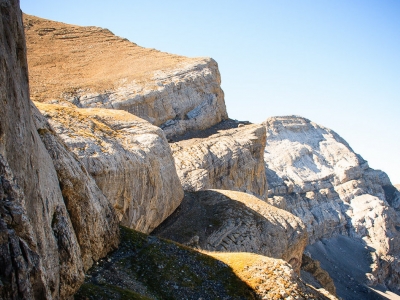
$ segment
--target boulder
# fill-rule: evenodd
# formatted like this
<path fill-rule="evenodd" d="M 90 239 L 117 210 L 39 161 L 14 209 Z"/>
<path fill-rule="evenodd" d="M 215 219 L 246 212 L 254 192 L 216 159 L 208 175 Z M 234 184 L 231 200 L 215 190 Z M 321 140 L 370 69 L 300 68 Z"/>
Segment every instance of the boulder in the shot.
<path fill-rule="evenodd" d="M 183 191 L 177 176 L 173 158 L 168 143 L 162 130 L 142 119 L 124 111 L 93 108 L 83 109 L 52 104 L 36 103 L 55 131 L 69 148 L 82 162 L 88 172 L 94 179 L 99 187 L 115 209 L 122 225 L 138 230 L 145 233 L 149 233 L 174 211 L 183 198 Z"/>

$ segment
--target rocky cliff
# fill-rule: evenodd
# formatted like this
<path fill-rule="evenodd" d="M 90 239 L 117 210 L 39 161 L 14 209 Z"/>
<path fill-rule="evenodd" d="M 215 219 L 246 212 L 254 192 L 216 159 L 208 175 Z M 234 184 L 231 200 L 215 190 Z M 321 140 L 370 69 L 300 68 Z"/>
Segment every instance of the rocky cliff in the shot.
<path fill-rule="evenodd" d="M 307 286 L 298 276 L 305 246 L 312 259 L 302 262 L 310 284 L 336 291 L 328 275 L 320 267 L 325 268 L 334 279 L 339 296 L 351 299 L 378 299 L 367 285 L 384 284 L 397 292 L 400 285 L 399 240 L 400 194 L 383 172 L 374 170 L 334 132 L 303 118 L 294 116 L 270 118 L 260 126 L 228 120 L 216 62 L 208 58 L 187 58 L 140 47 L 101 28 L 75 26 L 24 15 L 28 45 L 32 98 L 37 99 L 38 111 L 29 101 L 26 53 L 21 14 L 16 0 L 0 0 L 0 80 L 0 97 L 3 108 L 0 121 L 0 299 L 68 299 L 87 278 L 77 296 L 81 299 L 143 298 L 240 299 L 269 298 L 335 298 L 327 292 Z M 142 232 L 122 228 L 123 241 L 122 246 L 88 271 L 92 265 L 117 247 L 119 240 L 118 222 Z M 153 235 L 169 238 L 186 246 L 159 239 Z M 150 236 L 144 235 L 161 223 Z M 231 189 L 237 191 L 213 190 L 209 188 Z M 187 191 L 182 202 L 183 188 Z"/>
<path fill-rule="evenodd" d="M 32 111 L 29 96 L 26 50 L 21 14 L 18 1 L 2 0 L 0 4 L 1 17 L 0 24 L 0 98 L 2 109 L 0 116 L 0 252 L 0 298 L 5 299 L 67 299 L 77 290 L 84 279 L 84 272 L 93 262 L 116 247 L 118 243 L 118 228 L 113 210 L 78 161 L 67 153 L 63 145 L 46 131 L 43 143 L 31 116 Z M 69 186 L 72 172 L 83 182 L 72 192 Z M 99 231 L 95 232 L 87 226 L 95 226 Z M 93 217 L 87 217 L 93 213 Z"/>
<path fill-rule="evenodd" d="M 385 283 L 394 290 L 398 289 L 399 276 L 397 264 L 400 247 L 398 220 L 396 216 L 397 199 L 389 179 L 385 173 L 369 168 L 368 163 L 355 153 L 345 141 L 333 131 L 301 117 L 289 116 L 271 118 L 263 123 L 267 130 L 267 145 L 265 149 L 265 160 L 267 177 L 269 185 L 269 202 L 276 206 L 287 210 L 302 219 L 307 228 L 311 243 L 323 238 L 328 238 L 341 234 L 349 236 L 372 248 L 374 265 L 369 276 L 369 282 L 373 284 L 378 282 Z M 393 192 L 391 198 L 387 196 L 389 190 Z"/>
<path fill-rule="evenodd" d="M 37 106 L 63 141 L 69 148 L 81 161 L 104 194 L 114 207 L 119 217 L 121 224 L 145 233 L 150 232 L 175 210 L 183 198 L 183 193 L 168 143 L 161 129 L 152 125 L 146 121 L 124 111 L 101 109 L 81 109 L 74 107 L 66 107 L 57 105 L 37 103 Z"/>
<path fill-rule="evenodd" d="M 260 125 L 243 125 L 231 120 L 227 120 L 207 130 L 195 133 L 187 134 L 175 142 L 170 144 L 175 161 L 176 168 L 184 190 L 189 191 L 196 191 L 208 189 L 220 189 L 233 190 L 245 192 L 252 194 L 262 199 L 266 199 L 268 187 L 267 189 L 263 156 L 265 145 L 265 128 Z"/>
<path fill-rule="evenodd" d="M 57 102 L 68 101 L 79 107 L 101 107 L 125 110 L 163 128 L 167 137 L 193 130 L 205 129 L 227 118 L 223 92 L 220 86 L 221 81 L 217 63 L 209 58 L 189 58 L 140 47 L 135 44 L 114 35 L 108 30 L 95 27 L 80 27 L 24 15 L 25 32 L 27 37 L 28 59 L 30 67 L 31 93 L 33 100 L 43 102 Z"/>
<path fill-rule="evenodd" d="M 210 251 L 231 252 L 250 252 L 283 259 L 290 263 L 296 271 L 299 271 L 303 251 L 307 241 L 307 235 L 303 224 L 300 219 L 285 211 L 276 208 L 253 196 L 245 193 L 222 190 L 208 190 L 191 193 L 187 193 L 179 209 L 175 212 L 152 233 L 156 235 L 173 240 L 183 244 Z"/>

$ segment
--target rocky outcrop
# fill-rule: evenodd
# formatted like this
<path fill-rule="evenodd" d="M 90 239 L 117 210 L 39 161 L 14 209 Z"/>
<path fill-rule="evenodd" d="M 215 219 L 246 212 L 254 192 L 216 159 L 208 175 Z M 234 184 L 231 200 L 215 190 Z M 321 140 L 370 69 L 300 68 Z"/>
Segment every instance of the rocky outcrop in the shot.
<path fill-rule="evenodd" d="M 336 295 L 336 289 L 333 281 L 328 272 L 321 268 L 320 263 L 319 261 L 313 259 L 307 255 L 303 254 L 302 261 L 301 269 L 302 279 L 303 277 L 303 272 L 306 272 L 310 274 L 314 279 L 318 281 L 318 285 L 319 285 L 325 289 L 330 293 L 333 295 Z"/>
<path fill-rule="evenodd" d="M 61 191 L 60 186 L 68 186 L 69 172 L 80 165 L 74 158 L 64 155 L 65 149 L 55 138 L 51 141 L 53 148 L 50 154 L 40 138 L 31 116 L 25 43 L 19 1 L 3 0 L 0 3 L 1 18 L 0 23 L 0 79 L 3 84 L 0 85 L 0 100 L 2 107 L 0 118 L 0 254 L 0 299 L 67 299 L 77 290 L 84 279 L 84 270 L 90 266 L 92 262 L 116 247 L 118 240 L 118 228 L 111 208 L 104 204 L 104 196 L 94 193 L 95 188 L 86 176 L 83 168 L 79 179 L 87 181 L 75 187 L 75 194 L 83 194 L 78 199 L 67 193 L 65 188 Z M 99 232 L 85 226 L 95 225 L 90 217 L 87 223 L 82 221 L 88 214 L 87 210 L 97 206 L 100 210 L 94 213 L 99 224 L 109 224 L 103 228 L 95 227 Z M 59 176 L 60 172 L 63 168 L 67 169 L 65 176 Z M 92 188 L 91 192 L 81 190 L 84 188 Z M 76 225 L 83 226 L 77 229 Z M 84 236 L 88 241 L 83 241 Z"/>
<path fill-rule="evenodd" d="M 267 130 L 267 144 L 264 155 L 269 186 L 269 203 L 289 211 L 302 219 L 307 228 L 311 243 L 323 238 L 329 238 L 340 234 L 347 235 L 355 239 L 362 239 L 366 244 L 374 249 L 375 265 L 372 271 L 376 283 L 385 283 L 393 289 L 397 289 L 398 275 L 390 268 L 395 267 L 400 247 L 399 231 L 395 227 L 399 225 L 396 215 L 397 203 L 396 193 L 391 187 L 390 180 L 384 172 L 371 169 L 366 161 L 356 154 L 344 140 L 333 131 L 301 117 L 290 116 L 269 118 L 264 124 Z M 392 197 L 388 197 L 390 189 Z"/>
<path fill-rule="evenodd" d="M 251 252 L 275 258 L 282 258 L 291 264 L 295 270 L 299 271 L 303 251 L 307 241 L 307 235 L 303 224 L 298 218 L 283 210 L 278 209 L 251 195 L 245 193 L 222 190 L 208 190 L 199 192 L 187 193 L 180 207 L 162 224 L 152 234 L 204 250 L 228 252 Z"/>
<path fill-rule="evenodd" d="M 38 132 L 41 139 L 52 159 L 55 168 L 66 207 L 69 213 L 74 230 L 79 243 L 84 270 L 88 270 L 94 262 L 105 256 L 109 251 L 114 249 L 118 245 L 119 233 L 117 216 L 112 206 L 77 157 L 72 153 L 69 150 L 53 130 L 45 118 L 33 104 L 32 111 L 34 121 Z"/>
<path fill-rule="evenodd" d="M 197 134 L 193 134 L 187 139 L 175 142 L 170 144 L 175 161 L 176 168 L 184 190 L 189 191 L 196 191 L 210 189 L 221 189 L 241 191 L 249 193 L 261 198 L 265 199 L 267 195 L 267 185 L 266 181 L 263 154 L 265 146 L 265 128 L 260 125 L 247 125 L 236 128 L 224 129 L 219 129 L 225 127 L 237 127 L 238 123 L 231 121 L 225 121 L 207 130 Z"/>
<path fill-rule="evenodd" d="M 83 27 L 70 25 L 25 15 L 24 20 L 28 46 L 31 84 L 31 93 L 34 100 L 42 102 L 59 102 L 63 100 L 69 101 L 79 107 L 99 107 L 125 110 L 161 127 L 168 137 L 189 131 L 205 129 L 227 118 L 223 92 L 220 86 L 221 81 L 217 63 L 209 58 L 187 58 L 140 47 L 124 39 L 117 37 L 107 30 L 95 27 Z M 51 51 L 51 58 L 46 54 Z"/>
<path fill-rule="evenodd" d="M 77 155 L 104 194 L 114 207 L 122 224 L 145 233 L 150 232 L 174 211 L 183 198 L 183 191 L 176 173 L 174 162 L 169 146 L 162 130 L 135 116 L 124 111 L 101 109 L 81 109 L 74 107 L 66 107 L 57 105 L 37 103 L 38 107 L 58 134 L 73 153 Z"/>

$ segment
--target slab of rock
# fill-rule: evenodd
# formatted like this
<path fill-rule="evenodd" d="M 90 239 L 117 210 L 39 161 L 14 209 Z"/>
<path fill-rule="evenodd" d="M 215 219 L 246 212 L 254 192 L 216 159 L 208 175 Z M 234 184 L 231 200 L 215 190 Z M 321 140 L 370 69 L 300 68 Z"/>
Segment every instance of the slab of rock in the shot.
<path fill-rule="evenodd" d="M 117 247 L 119 238 L 118 218 L 111 204 L 96 184 L 76 155 L 69 151 L 61 139 L 53 130 L 47 120 L 32 103 L 32 113 L 36 128 L 42 141 L 51 157 L 60 183 L 61 190 L 80 248 L 85 271 L 89 269 L 94 262 L 105 256 L 109 252 Z"/>
<path fill-rule="evenodd" d="M 278 209 L 251 195 L 240 192 L 221 190 L 209 190 L 187 193 L 180 207 L 152 233 L 158 236 L 170 239 L 187 245 L 210 251 L 237 252 L 250 252 L 283 259 L 290 263 L 296 271 L 299 271 L 303 251 L 307 241 L 307 235 L 303 224 L 300 219 L 285 211 Z"/>
<path fill-rule="evenodd" d="M 189 58 L 140 47 L 135 44 L 114 35 L 105 28 L 75 26 L 43 19 L 24 14 L 25 31 L 27 36 L 28 56 L 32 100 L 43 102 L 57 102 L 68 101 L 79 107 L 99 107 L 125 110 L 163 128 L 168 137 L 188 131 L 205 129 L 227 118 L 223 92 L 220 86 L 221 81 L 217 63 L 212 58 Z"/>
<path fill-rule="evenodd" d="M 358 239 L 363 239 L 365 243 L 374 249 L 376 267 L 373 272 L 376 277 L 376 283 L 385 283 L 392 288 L 396 289 L 399 273 L 388 271 L 391 264 L 395 270 L 400 248 L 399 221 L 399 213 L 400 197 L 397 190 L 392 186 L 388 177 L 384 172 L 371 169 L 363 158 L 354 152 L 351 148 L 341 137 L 331 130 L 301 117 L 293 116 L 270 118 L 263 123 L 267 130 L 267 143 L 264 156 L 269 187 L 269 203 L 286 210 L 301 218 L 306 225 L 311 244 L 322 238 L 329 238 L 341 234 Z"/>
<path fill-rule="evenodd" d="M 268 189 L 266 180 L 263 156 L 263 152 L 265 147 L 265 128 L 260 125 L 246 125 L 246 126 L 224 130 L 213 130 L 213 134 L 205 137 L 198 137 L 194 136 L 190 138 L 170 144 L 172 149 L 178 174 L 184 190 L 189 191 L 196 191 L 210 189 L 220 189 L 233 190 L 245 192 L 252 194 L 262 199 L 266 198 Z M 221 126 L 224 124 L 220 124 L 212 128 Z"/>
<path fill-rule="evenodd" d="M 67 107 L 51 104 L 36 103 L 38 107 L 52 126 L 72 152 L 76 154 L 104 194 L 114 207 L 118 215 L 122 225 L 138 230 L 145 233 L 149 233 L 174 211 L 183 198 L 183 191 L 177 176 L 173 158 L 168 143 L 162 130 L 142 119 L 123 111 L 103 109 L 81 109 L 74 107 Z"/>
<path fill-rule="evenodd" d="M 54 139 L 51 156 L 41 140 L 31 116 L 31 104 L 29 100 L 28 78 L 25 41 L 19 1 L 13 0 L 1 0 L 0 5 L 0 81 L 7 84 L 0 84 L 0 98 L 2 112 L 0 116 L 0 273 L 1 280 L 0 299 L 68 299 L 79 287 L 84 279 L 84 271 L 92 262 L 116 247 L 118 240 L 118 227 L 111 222 L 116 218 L 112 215 L 112 209 L 106 206 L 100 206 L 105 197 L 90 191 L 84 192 L 84 188 L 95 188 L 83 172 L 77 172 L 85 183 L 76 187 L 75 194 L 82 194 L 78 199 L 71 195 L 63 195 L 60 186 L 69 184 L 69 170 L 79 166 L 79 162 L 65 154 L 66 149 Z M 96 205 L 100 208 L 95 214 L 98 224 L 107 225 L 103 228 L 87 228 L 94 223 L 89 216 L 88 223 L 79 221 L 85 218 L 86 210 Z M 67 175 L 58 177 L 59 173 L 64 167 Z M 80 240 L 84 235 L 88 240 Z M 107 240 L 101 240 L 107 235 Z M 83 226 L 77 229 L 76 225 Z"/>

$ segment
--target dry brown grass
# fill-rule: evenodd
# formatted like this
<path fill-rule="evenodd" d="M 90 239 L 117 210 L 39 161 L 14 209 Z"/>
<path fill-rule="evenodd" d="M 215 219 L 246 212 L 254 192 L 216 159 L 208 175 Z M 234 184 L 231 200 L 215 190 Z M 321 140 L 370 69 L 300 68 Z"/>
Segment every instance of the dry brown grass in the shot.
<path fill-rule="evenodd" d="M 298 288 L 295 283 L 290 280 L 291 278 L 285 277 L 280 269 L 284 265 L 284 261 L 272 259 L 264 256 L 251 253 L 231 253 L 211 252 L 207 252 L 207 254 L 223 262 L 233 269 L 234 272 L 237 276 L 254 290 L 259 291 L 263 291 L 263 293 L 268 294 L 268 299 L 284 299 L 280 292 L 283 290 L 289 295 L 295 292 L 299 292 Z"/>
<path fill-rule="evenodd" d="M 27 45 L 31 95 L 32 100 L 39 101 L 44 101 L 52 99 L 60 99 L 63 93 L 72 94 L 81 89 L 86 89 L 93 92 L 103 92 L 109 90 L 122 83 L 135 81 L 140 82 L 151 80 L 156 70 L 168 70 L 176 68 L 181 64 L 191 62 L 198 59 L 165 53 L 154 49 L 143 48 L 127 40 L 116 36 L 108 30 L 96 27 L 88 27 L 76 26 L 44 19 L 24 14 L 23 18 L 25 30 Z"/>

